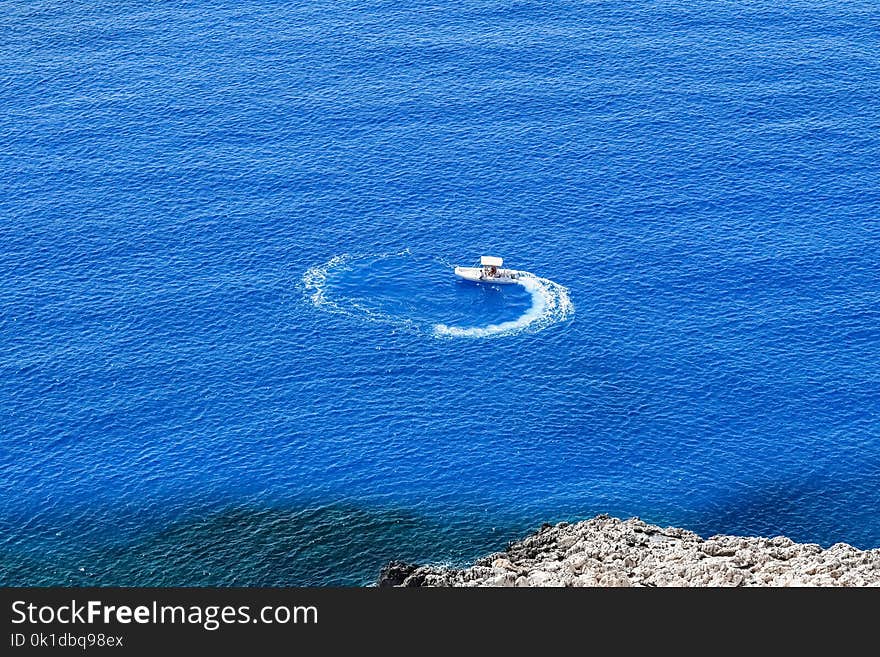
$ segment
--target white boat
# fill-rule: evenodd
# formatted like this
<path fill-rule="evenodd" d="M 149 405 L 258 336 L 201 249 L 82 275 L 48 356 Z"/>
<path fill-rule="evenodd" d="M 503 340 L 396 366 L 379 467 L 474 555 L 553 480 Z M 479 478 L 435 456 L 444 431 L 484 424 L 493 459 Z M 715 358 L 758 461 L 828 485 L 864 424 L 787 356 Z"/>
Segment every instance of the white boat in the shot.
<path fill-rule="evenodd" d="M 503 263 L 503 259 L 499 257 L 487 256 L 481 256 L 479 266 L 465 267 L 455 265 L 454 272 L 457 276 L 469 281 L 497 284 L 504 284 L 515 283 L 522 276 L 522 272 L 515 270 L 502 268 Z"/>

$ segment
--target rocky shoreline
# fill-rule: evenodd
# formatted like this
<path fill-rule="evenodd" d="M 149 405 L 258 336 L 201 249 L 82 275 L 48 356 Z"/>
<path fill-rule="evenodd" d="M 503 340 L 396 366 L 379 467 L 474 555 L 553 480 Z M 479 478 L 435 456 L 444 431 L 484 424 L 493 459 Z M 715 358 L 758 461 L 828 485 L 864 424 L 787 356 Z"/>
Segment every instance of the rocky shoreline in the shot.
<path fill-rule="evenodd" d="M 506 551 L 490 555 L 465 568 L 460 569 L 439 565 L 420 565 L 392 562 L 382 570 L 378 586 L 431 587 L 499 587 L 508 586 L 541 587 L 579 586 L 592 587 L 624 586 L 700 587 L 755 586 L 880 586 L 880 549 L 860 550 L 842 542 L 825 549 L 816 544 L 800 544 L 781 536 L 771 538 L 716 535 L 705 539 L 685 529 L 649 525 L 637 518 L 622 520 L 604 514 L 576 523 L 545 524 L 537 532 L 509 545 Z"/>

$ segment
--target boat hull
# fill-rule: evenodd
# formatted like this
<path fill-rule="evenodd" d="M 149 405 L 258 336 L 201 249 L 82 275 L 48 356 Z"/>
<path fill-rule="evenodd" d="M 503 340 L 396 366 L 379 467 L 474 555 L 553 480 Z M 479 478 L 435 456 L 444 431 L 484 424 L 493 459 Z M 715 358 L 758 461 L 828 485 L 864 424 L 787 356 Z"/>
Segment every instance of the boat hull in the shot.
<path fill-rule="evenodd" d="M 454 268 L 454 273 L 462 279 L 478 283 L 499 284 L 507 284 L 516 283 L 519 276 L 519 272 L 515 270 L 503 269 L 498 271 L 498 275 L 494 276 L 489 276 L 485 274 L 483 269 L 479 267 L 462 267 L 458 266 Z"/>

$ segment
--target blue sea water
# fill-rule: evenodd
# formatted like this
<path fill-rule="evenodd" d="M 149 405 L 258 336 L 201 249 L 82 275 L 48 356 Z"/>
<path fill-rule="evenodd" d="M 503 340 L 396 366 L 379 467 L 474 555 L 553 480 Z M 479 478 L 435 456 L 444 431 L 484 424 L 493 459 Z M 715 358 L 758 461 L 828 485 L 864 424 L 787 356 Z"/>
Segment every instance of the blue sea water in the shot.
<path fill-rule="evenodd" d="M 4 1 L 0 21 L 0 583 L 18 585 L 357 585 L 370 583 L 389 559 L 465 563 L 549 522 L 609 514 L 712 533 L 780 535 L 827 546 L 842 540 L 861 548 L 880 547 L 880 10 L 872 1 L 683 1 L 251 2 Z M 533 274 L 525 285 L 481 286 L 455 280 L 452 264 L 470 264 L 486 253 Z"/>

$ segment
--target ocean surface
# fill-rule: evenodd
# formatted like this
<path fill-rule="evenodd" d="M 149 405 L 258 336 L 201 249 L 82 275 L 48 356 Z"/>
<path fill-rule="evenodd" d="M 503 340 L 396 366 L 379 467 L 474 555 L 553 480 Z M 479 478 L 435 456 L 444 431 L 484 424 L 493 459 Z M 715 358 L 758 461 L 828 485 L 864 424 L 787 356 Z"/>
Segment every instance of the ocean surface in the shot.
<path fill-rule="evenodd" d="M 802 542 L 880 548 L 880 6 L 875 1 L 469 1 L 463 2 L 197 1 L 173 3 L 5 0 L 0 6 L 0 583 L 8 585 L 368 585 L 390 559 L 464 564 L 548 523 L 608 513 L 713 534 L 785 535 Z M 519 285 L 489 286 L 457 281 L 451 267 L 474 263 L 483 254 L 530 273 Z"/>

